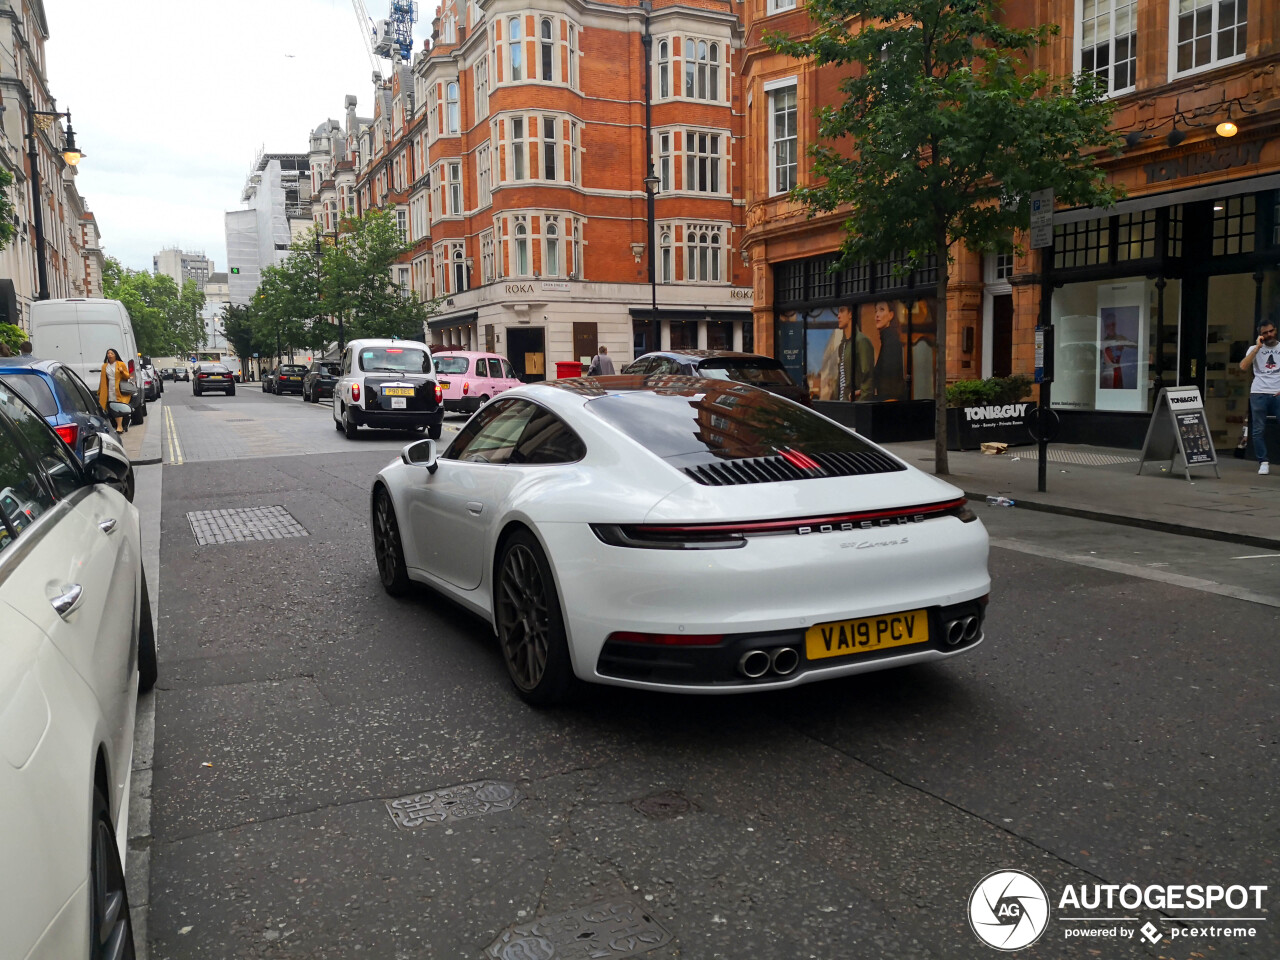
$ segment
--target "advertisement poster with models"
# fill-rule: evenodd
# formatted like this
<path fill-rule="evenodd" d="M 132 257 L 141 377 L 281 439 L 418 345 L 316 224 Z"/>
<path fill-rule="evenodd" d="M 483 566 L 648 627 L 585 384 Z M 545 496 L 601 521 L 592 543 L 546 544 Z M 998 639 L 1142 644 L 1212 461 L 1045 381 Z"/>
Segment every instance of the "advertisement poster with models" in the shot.
<path fill-rule="evenodd" d="M 1125 410 L 1144 410 L 1147 402 L 1146 388 L 1148 359 L 1146 353 L 1143 284 L 1138 283 L 1103 285 L 1098 291 L 1097 322 L 1097 408 L 1102 409 Z"/>
<path fill-rule="evenodd" d="M 805 314 L 805 375 L 810 395 L 815 400 L 858 402 L 927 399 L 933 396 L 933 373 L 936 354 L 934 321 L 931 301 L 924 300 L 912 302 L 887 301 L 815 310 Z"/>

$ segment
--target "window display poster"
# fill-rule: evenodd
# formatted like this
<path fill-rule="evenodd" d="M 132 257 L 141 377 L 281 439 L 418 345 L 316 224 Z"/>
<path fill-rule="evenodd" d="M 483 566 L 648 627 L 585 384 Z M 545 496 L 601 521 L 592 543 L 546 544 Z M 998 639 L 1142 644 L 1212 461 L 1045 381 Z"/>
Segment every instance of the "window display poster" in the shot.
<path fill-rule="evenodd" d="M 888 401 L 908 399 L 907 371 L 905 358 L 908 305 L 901 301 L 879 301 L 860 305 L 860 330 L 873 344 L 875 358 L 872 373 L 872 397 L 861 398 Z"/>
<path fill-rule="evenodd" d="M 776 339 L 776 355 L 794 382 L 799 383 L 805 382 L 804 353 L 804 337 L 803 320 L 795 310 L 782 312 L 777 318 L 775 335 Z"/>
<path fill-rule="evenodd" d="M 806 366 L 805 380 L 811 399 L 827 401 L 841 399 L 839 386 L 840 361 L 845 333 L 839 328 L 835 309 L 821 309 L 804 313 L 804 331 Z"/>
<path fill-rule="evenodd" d="M 909 333 L 911 341 L 909 364 L 908 368 L 911 380 L 911 399 L 934 399 L 934 378 L 936 371 L 936 322 L 934 308 L 936 301 L 932 299 L 921 299 L 910 304 L 910 318 Z"/>
<path fill-rule="evenodd" d="M 1098 290 L 1097 335 L 1097 409 L 1145 410 L 1147 401 L 1146 390 L 1148 360 L 1146 348 L 1145 298 L 1143 283 L 1103 284 Z"/>

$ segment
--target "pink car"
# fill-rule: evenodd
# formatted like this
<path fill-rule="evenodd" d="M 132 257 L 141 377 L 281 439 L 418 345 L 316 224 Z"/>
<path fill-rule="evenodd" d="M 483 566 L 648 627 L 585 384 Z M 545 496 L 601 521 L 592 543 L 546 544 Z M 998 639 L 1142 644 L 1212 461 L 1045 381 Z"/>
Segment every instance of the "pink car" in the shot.
<path fill-rule="evenodd" d="M 509 360 L 497 354 L 456 350 L 432 350 L 432 358 L 439 385 L 443 388 L 443 401 L 446 412 L 472 413 L 492 397 L 521 384 Z"/>

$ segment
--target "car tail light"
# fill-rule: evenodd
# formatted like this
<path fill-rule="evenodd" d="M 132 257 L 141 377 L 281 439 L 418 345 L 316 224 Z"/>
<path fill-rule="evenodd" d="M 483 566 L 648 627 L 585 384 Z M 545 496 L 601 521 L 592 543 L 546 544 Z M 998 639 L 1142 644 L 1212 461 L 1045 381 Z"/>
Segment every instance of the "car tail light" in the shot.
<path fill-rule="evenodd" d="M 681 524 L 638 524 L 620 525 L 592 524 L 592 530 L 601 541 L 612 546 L 681 550 L 700 549 L 727 549 L 745 546 L 747 536 L 796 534 L 801 535 L 895 528 L 940 517 L 953 516 L 966 523 L 977 518 L 967 507 L 965 498 L 922 505 L 831 515 L 739 523 Z"/>
<path fill-rule="evenodd" d="M 74 447 L 78 441 L 79 426 L 75 424 L 55 426 L 55 431 L 64 442 L 69 446 Z"/>
<path fill-rule="evenodd" d="M 675 634 L 663 634 L 628 632 L 614 632 L 607 638 L 606 642 L 616 642 L 679 646 L 712 646 L 720 644 L 723 640 L 723 635 Z"/>
<path fill-rule="evenodd" d="M 197 373 L 197 379 L 206 379 L 209 375 L 206 373 Z"/>
<path fill-rule="evenodd" d="M 443 399 L 443 388 L 437 383 L 434 388 L 434 395 L 436 404 L 439 405 Z"/>
<path fill-rule="evenodd" d="M 462 389 L 462 392 L 464 396 L 469 394 L 469 382 L 464 381 Z"/>
<path fill-rule="evenodd" d="M 359 383 L 353 383 L 351 389 L 352 402 L 359 403 L 361 395 L 361 389 Z"/>
<path fill-rule="evenodd" d="M 135 375 L 135 362 L 132 358 L 128 362 L 128 371 L 131 378 Z"/>

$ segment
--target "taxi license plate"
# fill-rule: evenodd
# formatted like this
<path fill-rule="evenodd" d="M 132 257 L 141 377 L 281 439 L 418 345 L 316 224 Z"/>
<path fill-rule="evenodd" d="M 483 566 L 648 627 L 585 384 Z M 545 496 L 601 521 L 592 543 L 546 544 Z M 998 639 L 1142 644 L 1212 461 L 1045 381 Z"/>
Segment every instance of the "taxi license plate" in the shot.
<path fill-rule="evenodd" d="M 387 396 L 398 397 L 410 397 L 414 395 L 414 389 L 401 387 L 388 387 L 383 389 L 383 394 Z"/>
<path fill-rule="evenodd" d="M 815 625 L 806 631 L 806 656 L 810 660 L 861 654 L 893 647 L 926 643 L 929 639 L 928 615 L 926 610 L 914 610 L 891 614 Z"/>
<path fill-rule="evenodd" d="M 451 384 L 449 381 L 445 381 L 441 380 L 442 381 L 438 381 L 438 384 L 443 391 L 449 388 Z"/>
<path fill-rule="evenodd" d="M 402 397 L 393 397 L 391 403 L 392 409 L 406 409 L 407 400 Z"/>

